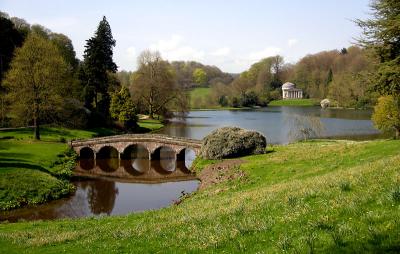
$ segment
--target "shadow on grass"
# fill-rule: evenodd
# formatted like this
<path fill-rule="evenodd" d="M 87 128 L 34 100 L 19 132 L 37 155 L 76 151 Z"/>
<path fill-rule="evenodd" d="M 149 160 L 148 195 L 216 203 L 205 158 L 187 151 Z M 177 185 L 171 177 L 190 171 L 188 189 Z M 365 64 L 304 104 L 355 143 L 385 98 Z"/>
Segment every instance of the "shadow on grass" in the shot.
<path fill-rule="evenodd" d="M 11 158 L 18 158 L 17 161 L 22 161 L 24 159 L 33 157 L 32 156 L 32 154 L 26 153 L 14 153 L 0 152 L 0 161 L 5 160 L 7 160 Z M 1 149 L 0 147 L 0 150 L 7 150 L 5 149 Z M 18 159 L 21 158 L 23 159 Z"/>
<path fill-rule="evenodd" d="M 43 167 L 38 165 L 34 165 L 26 163 L 20 162 L 6 162 L 0 161 L 0 168 L 7 168 L 26 169 L 36 170 L 52 175 L 52 173 Z"/>
<path fill-rule="evenodd" d="M 0 157 L 0 163 L 5 162 L 27 162 L 27 160 L 21 159 L 4 158 L 2 158 Z"/>

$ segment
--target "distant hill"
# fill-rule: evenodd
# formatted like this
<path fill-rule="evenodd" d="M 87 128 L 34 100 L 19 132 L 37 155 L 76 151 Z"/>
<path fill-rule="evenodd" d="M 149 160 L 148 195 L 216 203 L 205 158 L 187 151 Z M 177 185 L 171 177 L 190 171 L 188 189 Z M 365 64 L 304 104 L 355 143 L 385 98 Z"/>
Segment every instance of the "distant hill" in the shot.
<path fill-rule="evenodd" d="M 217 83 L 221 83 L 228 84 L 232 82 L 236 74 L 232 74 L 223 72 L 216 66 L 204 65 L 201 63 L 193 61 L 174 61 L 170 63 L 176 72 L 177 80 L 183 87 L 188 88 L 198 87 L 200 85 L 193 82 L 193 72 L 199 68 L 204 70 L 207 75 L 207 82 L 200 86 L 204 86 L 208 87 L 212 85 Z"/>

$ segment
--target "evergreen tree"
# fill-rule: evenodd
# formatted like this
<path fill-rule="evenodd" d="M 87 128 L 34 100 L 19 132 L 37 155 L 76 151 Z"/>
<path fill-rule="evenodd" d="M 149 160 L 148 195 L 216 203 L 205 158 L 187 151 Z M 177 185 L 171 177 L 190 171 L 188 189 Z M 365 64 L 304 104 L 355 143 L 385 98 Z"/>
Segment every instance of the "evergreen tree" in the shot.
<path fill-rule="evenodd" d="M 356 22 L 363 30 L 363 37 L 359 41 L 361 45 L 374 50 L 380 62 L 377 73 L 375 75 L 375 90 L 383 94 L 389 94 L 397 97 L 400 96 L 400 12 L 400 1 L 396 0 L 374 0 L 370 6 L 373 13 L 373 18 L 365 20 L 357 20 Z"/>
<path fill-rule="evenodd" d="M 1 15 L 0 18 L 0 111 L 1 125 L 4 126 L 5 115 L 6 109 L 6 105 L 4 99 L 4 95 L 5 91 L 2 85 L 2 81 L 5 75 L 4 75 L 8 69 L 14 53 L 14 50 L 22 45 L 24 38 L 22 34 L 15 28 L 13 23 L 8 19 L 6 15 Z"/>
<path fill-rule="evenodd" d="M 15 48 L 20 47 L 23 42 L 23 37 L 15 27 L 13 23 L 8 19 L 4 17 L 0 17 L 0 83 L 4 75 L 4 73 L 8 70 L 10 62 L 11 62 Z"/>
<path fill-rule="evenodd" d="M 110 99 L 108 93 L 108 72 L 116 73 L 117 67 L 113 60 L 113 48 L 117 44 L 112 35 L 110 26 L 105 16 L 99 24 L 94 36 L 86 41 L 84 56 L 84 63 L 85 79 L 83 83 L 85 84 L 85 104 L 90 104 L 94 102 L 94 106 L 98 111 L 106 116 L 110 115 L 108 114 Z"/>

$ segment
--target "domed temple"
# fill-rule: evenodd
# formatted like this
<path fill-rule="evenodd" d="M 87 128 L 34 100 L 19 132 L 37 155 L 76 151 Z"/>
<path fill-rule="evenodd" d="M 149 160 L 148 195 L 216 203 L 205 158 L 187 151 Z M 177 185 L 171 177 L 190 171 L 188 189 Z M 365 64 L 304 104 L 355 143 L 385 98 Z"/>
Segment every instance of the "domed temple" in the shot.
<path fill-rule="evenodd" d="M 295 87 L 295 84 L 288 82 L 287 82 L 282 85 L 282 95 L 283 99 L 299 99 L 303 98 L 303 93 L 302 89 L 299 89 Z"/>

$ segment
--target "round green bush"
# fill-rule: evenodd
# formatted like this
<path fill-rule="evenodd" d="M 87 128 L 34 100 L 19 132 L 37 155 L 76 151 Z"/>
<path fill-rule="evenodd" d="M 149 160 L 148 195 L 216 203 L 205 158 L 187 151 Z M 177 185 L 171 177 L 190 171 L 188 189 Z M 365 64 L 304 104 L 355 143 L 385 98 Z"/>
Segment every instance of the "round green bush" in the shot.
<path fill-rule="evenodd" d="M 224 127 L 214 131 L 203 139 L 202 147 L 201 149 L 200 156 L 205 159 L 214 159 L 231 158 L 254 154 L 261 154 L 265 152 L 266 145 L 267 145 L 265 136 L 260 133 L 255 131 L 251 131 L 236 127 Z"/>

